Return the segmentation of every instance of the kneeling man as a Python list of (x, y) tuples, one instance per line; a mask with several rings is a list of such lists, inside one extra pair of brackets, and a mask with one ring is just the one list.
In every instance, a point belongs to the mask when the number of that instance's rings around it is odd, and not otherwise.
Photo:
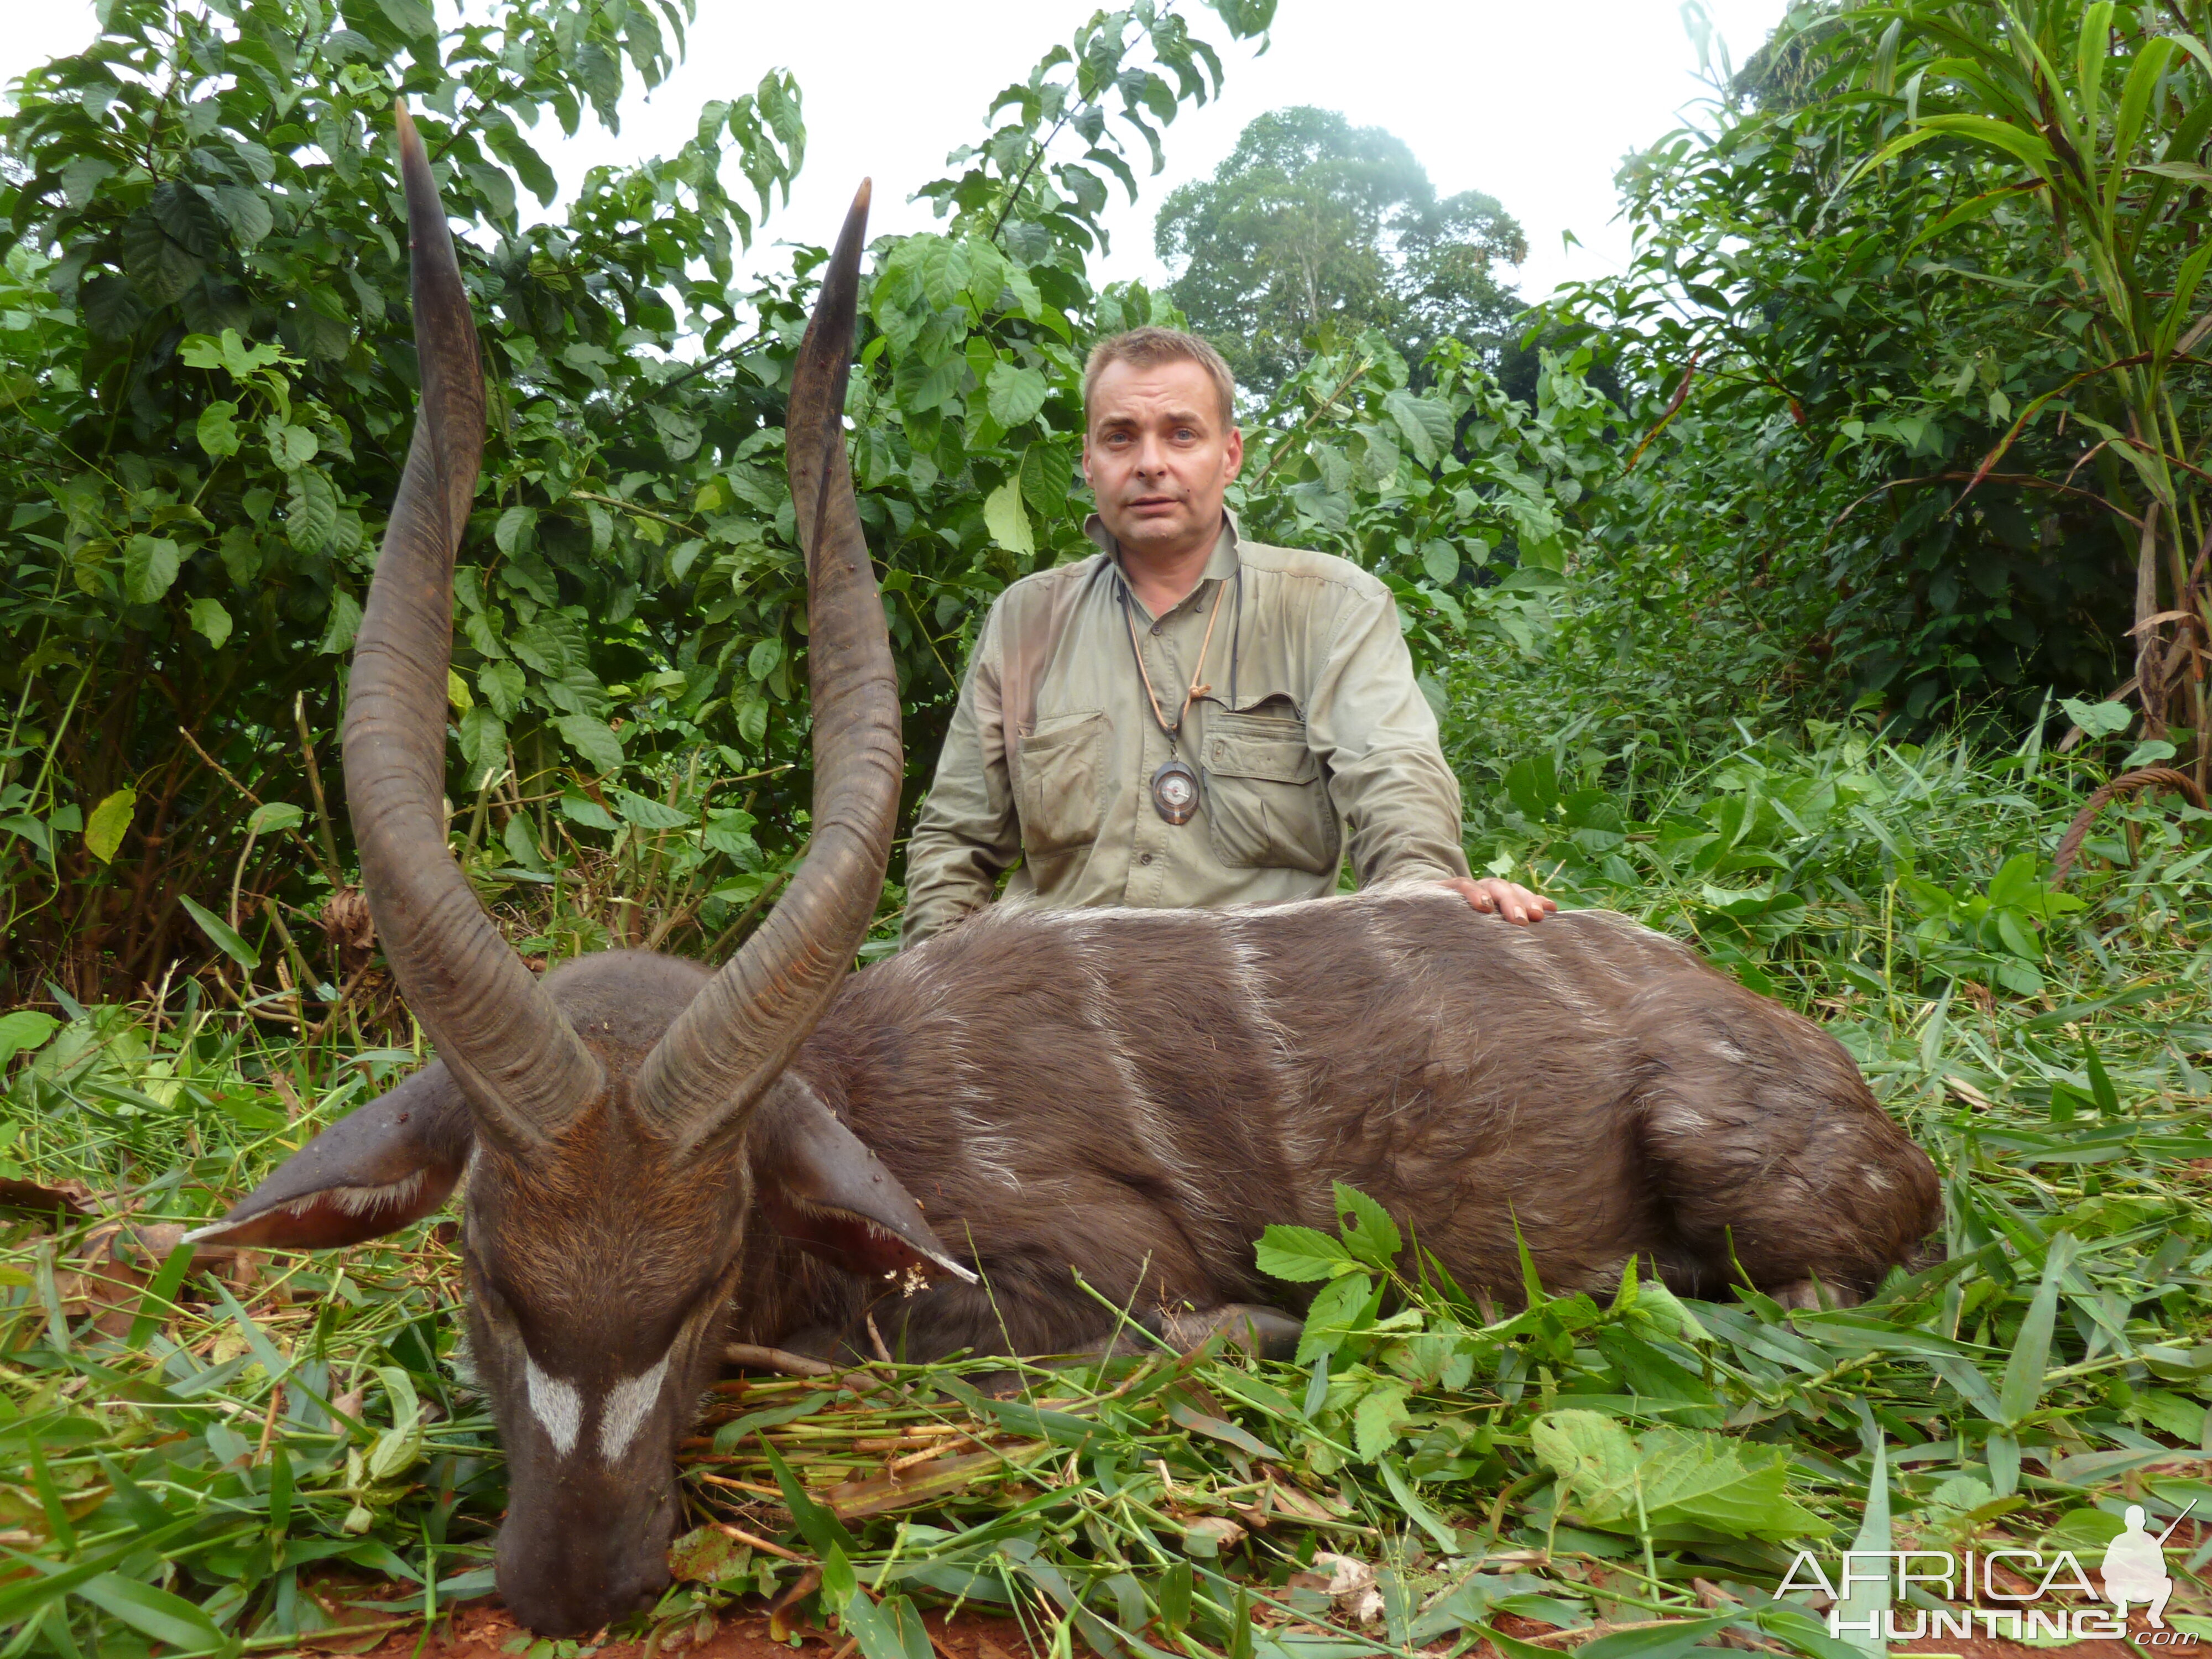
[(1416, 685), (1390, 592), (1344, 559), (1243, 540), (1224, 499), (1243, 460), (1231, 372), (1211, 345), (1180, 331), (1146, 327), (1100, 342), (1085, 367), (1084, 470), (1098, 507), (1085, 527), (1099, 554), (1017, 580), (994, 603), (977, 641), (928, 799), (909, 842), (903, 942), (924, 939), (988, 905), (1008, 868), (1007, 902), (1053, 906), (1210, 907), (1314, 898), (1334, 893), (1347, 853), (1360, 885), (1430, 879), (1457, 890), (1477, 911), (1534, 923), (1557, 906), (1510, 881), (1472, 878), (1461, 842), (1461, 791), (1441, 752), (1436, 716)]

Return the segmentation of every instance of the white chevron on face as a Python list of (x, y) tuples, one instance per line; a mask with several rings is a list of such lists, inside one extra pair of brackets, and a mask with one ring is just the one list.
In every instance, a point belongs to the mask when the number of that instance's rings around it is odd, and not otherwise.
[(611, 1464), (617, 1462), (645, 1422), (659, 1395), (670, 1360), (665, 1353), (653, 1367), (641, 1375), (621, 1381), (611, 1389), (602, 1407), (598, 1443), (602, 1460)]
[[(669, 1355), (665, 1354), (647, 1371), (615, 1382), (598, 1407), (599, 1428), (595, 1443), (602, 1461), (611, 1464), (619, 1462), (638, 1434), (660, 1395), (669, 1365)], [(586, 1398), (574, 1384), (545, 1372), (525, 1349), (526, 1385), (528, 1407), (544, 1431), (556, 1454), (566, 1458), (576, 1449), (587, 1414)]]
[(526, 1350), (526, 1382), (529, 1407), (546, 1433), (556, 1453), (565, 1457), (574, 1449), (579, 1437), (582, 1419), (582, 1397), (573, 1384), (544, 1373)]

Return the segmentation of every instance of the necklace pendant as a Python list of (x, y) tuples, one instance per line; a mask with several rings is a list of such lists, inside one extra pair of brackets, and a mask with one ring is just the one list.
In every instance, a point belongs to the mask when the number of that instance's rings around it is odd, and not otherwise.
[(1152, 776), (1150, 787), (1155, 808), (1161, 818), (1173, 825), (1185, 824), (1193, 816), (1200, 801), (1199, 779), (1191, 767), (1178, 758), (1172, 758), (1163, 763)]

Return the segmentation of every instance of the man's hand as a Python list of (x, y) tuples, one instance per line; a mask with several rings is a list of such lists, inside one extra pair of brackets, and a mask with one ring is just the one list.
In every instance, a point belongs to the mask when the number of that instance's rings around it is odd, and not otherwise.
[(1484, 915), (1498, 914), (1511, 924), (1524, 925), (1538, 922), (1558, 909), (1556, 902), (1510, 881), (1492, 878), (1475, 879), (1458, 878), (1446, 879), (1442, 884), (1463, 897), (1474, 910)]

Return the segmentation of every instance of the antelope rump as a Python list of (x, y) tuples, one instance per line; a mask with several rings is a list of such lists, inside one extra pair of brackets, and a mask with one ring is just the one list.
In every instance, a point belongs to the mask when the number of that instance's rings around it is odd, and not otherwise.
[(422, 144), (399, 117), (422, 383), (420, 413), (356, 647), (343, 741), (347, 791), (367, 894), (389, 963), (438, 1059), (314, 1139), (200, 1238), (275, 1248), (337, 1247), (393, 1231), (437, 1208), (466, 1175), (462, 1239), (471, 1353), (509, 1462), (510, 1504), (497, 1547), (498, 1586), (514, 1614), (545, 1634), (586, 1633), (652, 1601), (678, 1511), (673, 1454), (732, 1341), (825, 1355), (866, 1348), (867, 1321), (904, 1354), (1069, 1352), (1109, 1338), (1115, 1319), (1073, 1276), (1171, 1335), (1242, 1317), (1263, 1332), (1287, 1328), (1304, 1294), (1256, 1272), (1252, 1244), (1269, 1222), (1328, 1223), (1339, 1179), (1380, 1200), (1464, 1286), (1518, 1300), (1517, 1228), (1547, 1286), (1603, 1289), (1633, 1260), (1683, 1294), (1718, 1295), (1743, 1280), (1793, 1305), (1864, 1296), (1931, 1231), (1939, 1206), (1933, 1167), (1876, 1104), (1844, 1049), (1816, 1026), (1721, 975), (1678, 944), (1607, 912), (1564, 913), (1531, 929), (1477, 915), (1449, 891), (1408, 888), (1243, 912), (992, 912), (860, 974), (849, 969), (876, 908), (895, 825), (902, 762), (893, 663), (848, 463), (842, 422), (868, 188), (844, 224), (793, 373), (787, 428), (791, 489), (809, 572), (815, 787), (811, 854), (766, 922), (720, 970), (647, 952), (605, 952), (535, 977), (500, 935), (448, 851), (443, 813), (453, 560), (477, 488), (485, 411), (474, 323)]

